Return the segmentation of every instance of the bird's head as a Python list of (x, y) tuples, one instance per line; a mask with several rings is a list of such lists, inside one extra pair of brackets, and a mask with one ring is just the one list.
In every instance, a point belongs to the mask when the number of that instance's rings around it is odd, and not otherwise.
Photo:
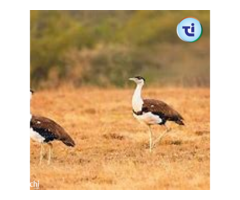
[(146, 80), (142, 77), (140, 76), (136, 76), (132, 78), (129, 78), (130, 81), (134, 81), (137, 85), (144, 85), (145, 81)]
[(34, 91), (30, 89), (30, 98), (31, 100), (33, 93), (34, 95)]

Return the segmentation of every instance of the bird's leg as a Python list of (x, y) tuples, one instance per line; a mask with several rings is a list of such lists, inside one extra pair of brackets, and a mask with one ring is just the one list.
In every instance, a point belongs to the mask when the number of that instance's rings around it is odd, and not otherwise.
[(171, 131), (171, 128), (170, 128), (165, 125), (166, 129), (165, 132), (156, 139), (153, 144), (152, 147), (153, 148), (156, 144), (157, 143), (161, 141), (164, 135)]
[(49, 166), (51, 162), (52, 150), (52, 144), (50, 143), (48, 143), (49, 147), (49, 153), (48, 160), (48, 164)]
[(43, 145), (45, 144), (41, 143), (40, 156), (39, 165), (41, 165), (43, 157), (44, 147)]
[(152, 150), (152, 146), (153, 148), (152, 143), (152, 131), (150, 126), (148, 126), (149, 128), (149, 150), (151, 154)]

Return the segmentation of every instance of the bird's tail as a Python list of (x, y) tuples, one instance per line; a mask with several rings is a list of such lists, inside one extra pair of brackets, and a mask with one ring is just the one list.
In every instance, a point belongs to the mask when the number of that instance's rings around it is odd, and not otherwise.
[(185, 125), (182, 120), (179, 119), (175, 121), (177, 124), (181, 125)]
[(65, 145), (73, 147), (75, 146), (75, 143), (73, 139), (68, 135), (66, 135), (68, 136), (61, 139), (61, 140)]

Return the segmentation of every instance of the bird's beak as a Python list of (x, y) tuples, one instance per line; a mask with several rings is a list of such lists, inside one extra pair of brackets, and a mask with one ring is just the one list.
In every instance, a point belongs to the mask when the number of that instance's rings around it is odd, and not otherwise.
[(130, 81), (135, 81), (135, 78), (129, 78)]

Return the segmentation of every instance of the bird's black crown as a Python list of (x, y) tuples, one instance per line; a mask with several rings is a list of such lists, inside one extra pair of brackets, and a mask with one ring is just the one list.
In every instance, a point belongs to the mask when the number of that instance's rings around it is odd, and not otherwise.
[(136, 76), (134, 77), (140, 80), (144, 80), (145, 83), (145, 78), (144, 78), (140, 76)]
[(30, 89), (30, 91), (33, 95), (34, 91)]

